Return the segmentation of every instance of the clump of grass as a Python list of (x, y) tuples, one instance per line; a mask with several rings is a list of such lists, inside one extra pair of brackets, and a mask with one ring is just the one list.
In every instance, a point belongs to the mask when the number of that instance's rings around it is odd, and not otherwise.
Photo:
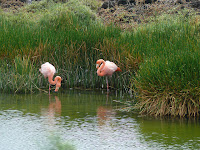
[(184, 20), (184, 21), (172, 23), (173, 24), (168, 23), (167, 26), (164, 24), (165, 28), (162, 28), (163, 24), (161, 23), (156, 25), (153, 32), (149, 31), (147, 38), (155, 39), (147, 45), (154, 44), (156, 43), (158, 45), (147, 49), (151, 52), (145, 53), (149, 56), (145, 60), (140, 66), (136, 76), (133, 81), (136, 90), (139, 93), (138, 100), (139, 98), (137, 107), (141, 109), (141, 112), (146, 113), (152, 115), (161, 116), (165, 115), (182, 116), (199, 116), (199, 91), (200, 91), (199, 87), (200, 67), (199, 58), (200, 54), (199, 50), (200, 46), (199, 35), (199, 25), (191, 25), (191, 22)]
[(2, 78), (0, 81), (0, 87), (1, 91), (7, 92), (22, 93), (31, 93), (35, 91), (35, 89), (38, 89), (38, 87), (37, 87), (39, 82), (38, 78), (38, 74), (35, 67), (30, 60), (29, 57), (24, 57), (16, 56), (12, 65), (8, 63), (1, 63), (1, 74)]
[(193, 117), (198, 117), (199, 115), (199, 107), (200, 103), (199, 102), (200, 90), (197, 88), (193, 89), (187, 90), (183, 90), (178, 93), (170, 93), (169, 91), (159, 92), (155, 92), (157, 91), (151, 92), (142, 90), (139, 97), (141, 101), (137, 104), (135, 108), (139, 108), (141, 114), (146, 114), (156, 116), (164, 116), (169, 115), (167, 116)]

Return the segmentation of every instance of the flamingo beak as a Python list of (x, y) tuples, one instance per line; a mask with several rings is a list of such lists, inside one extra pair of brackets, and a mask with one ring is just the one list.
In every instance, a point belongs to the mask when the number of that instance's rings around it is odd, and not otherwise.
[(57, 92), (61, 86), (61, 82), (62, 78), (60, 78), (60, 80), (56, 83), (56, 87), (55, 92)]
[(60, 87), (56, 87), (55, 92), (58, 92), (59, 88)]
[(55, 92), (59, 92), (58, 91), (61, 86), (61, 84), (56, 84)]
[(96, 68), (98, 69), (99, 68), (99, 64), (96, 64)]

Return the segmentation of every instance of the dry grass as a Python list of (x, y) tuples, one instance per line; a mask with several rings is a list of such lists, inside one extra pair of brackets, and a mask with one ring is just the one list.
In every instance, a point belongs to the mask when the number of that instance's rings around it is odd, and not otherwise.
[(200, 93), (200, 89), (197, 88), (192, 91), (182, 91), (179, 93), (170, 93), (169, 91), (163, 92), (152, 92), (141, 90), (139, 96), (140, 100), (138, 104), (136, 106), (137, 110), (138, 108), (142, 111), (139, 113), (144, 114), (146, 114), (156, 116), (167, 116), (194, 117), (198, 117), (199, 115), (199, 109), (200, 103), (199, 99)]

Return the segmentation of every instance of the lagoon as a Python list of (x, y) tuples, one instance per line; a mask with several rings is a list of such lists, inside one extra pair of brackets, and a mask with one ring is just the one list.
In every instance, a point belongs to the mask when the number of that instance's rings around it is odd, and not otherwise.
[(70, 90), (64, 93), (53, 94), (49, 95), (44, 93), (36, 94), (24, 95), (0, 94), (0, 149), (9, 150), (40, 150), (61, 149), (70, 145), (75, 149), (80, 150), (146, 150), (155, 149), (153, 150), (168, 149), (200, 149), (200, 121), (196, 119), (165, 118), (143, 117), (136, 112), (128, 113), (118, 111), (118, 109), (124, 107), (120, 104), (115, 102), (117, 100), (130, 100), (131, 96), (121, 93), (111, 92), (108, 97), (104, 91), (90, 91)]

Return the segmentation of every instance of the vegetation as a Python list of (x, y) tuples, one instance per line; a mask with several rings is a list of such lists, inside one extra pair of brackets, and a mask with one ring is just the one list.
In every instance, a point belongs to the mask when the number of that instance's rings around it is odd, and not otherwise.
[(1, 45), (0, 58), (2, 61), (0, 63), (0, 90), (4, 92), (34, 92), (48, 85), (47, 80), (40, 74), (38, 70), (41, 64), (47, 61), (53, 64), (57, 68), (57, 73), (63, 78), (62, 89), (73, 87), (90, 88), (95, 88), (106, 87), (105, 79), (97, 76), (95, 65), (96, 60), (100, 58), (113, 61), (117, 63), (123, 71), (123, 73), (116, 73), (110, 83), (113, 88), (127, 91), (132, 88), (137, 94), (137, 105), (129, 108), (133, 109), (138, 108), (143, 112), (153, 115), (195, 116), (199, 116), (199, 99), (200, 87), (199, 89), (200, 65), (198, 59), (200, 55), (200, 22), (198, 16), (190, 17), (186, 16), (187, 11), (183, 11), (177, 14), (171, 15), (164, 14), (161, 16), (156, 16), (147, 24), (142, 24), (131, 31), (124, 31), (112, 25), (105, 26), (98, 18), (95, 13), (99, 4), (91, 0), (89, 4), (82, 1), (77, 1), (71, 0), (65, 3), (55, 3), (52, 1), (43, 1), (26, 6), (14, 12), (6, 12), (0, 11), (0, 41)]
[[(49, 146), (48, 149), (50, 149), (55, 150), (53, 149), (58, 150), (76, 150), (76, 147), (67, 141), (63, 141), (60, 136), (51, 135), (49, 138), (50, 144), (47, 146)], [(45, 146), (45, 148), (41, 146), (42, 149), (47, 149)]]
[[(35, 3), (24, 8), (23, 8), (18, 12), (13, 14), (1, 12), (2, 14), (0, 18), (1, 26), (0, 33), (2, 36), (0, 37), (1, 47), (0, 56), (2, 60), (1, 66), (1, 73), (12, 79), (11, 81), (2, 78), (1, 91), (22, 92), (32, 92), (44, 86), (47, 87), (47, 81), (42, 75), (37, 72), (41, 64), (47, 61), (53, 64), (57, 68), (57, 73), (64, 79), (62, 85), (63, 88), (75, 87), (90, 88), (97, 88), (102, 87), (102, 82), (105, 85), (104, 79), (97, 77), (96, 72), (95, 63), (98, 58), (102, 58), (106, 59), (113, 55), (112, 61), (118, 61), (117, 57), (120, 57), (116, 50), (111, 52), (111, 50), (106, 48), (109, 46), (113, 46), (107, 41), (115, 37), (120, 37), (120, 29), (109, 27), (104, 27), (97, 19), (94, 12), (87, 6), (82, 3), (76, 7), (71, 6), (75, 5), (74, 1), (69, 1), (68, 3), (62, 4), (47, 3), (46, 1), (41, 1), (39, 4)], [(34, 69), (31, 73), (38, 81), (30, 81), (20, 74), (20, 78), (24, 78), (24, 80), (19, 80), (18, 84), (14, 83), (17, 82), (15, 78), (17, 71), (14, 65), (16, 59), (22, 59), (26, 61), (30, 61), (30, 63)], [(121, 83), (119, 82), (122, 76), (118, 76), (114, 81), (112, 87), (118, 87), (122, 89), (122, 85), (126, 85), (129, 79), (123, 79)], [(125, 73), (127, 77), (129, 73)], [(22, 66), (25, 64), (18, 64)], [(28, 81), (31, 84), (27, 84)]]
[[(199, 88), (200, 64), (199, 60), (200, 54), (199, 47), (200, 49), (199, 36), (199, 24), (180, 18), (179, 22), (171, 22), (169, 21), (153, 25), (151, 28), (142, 33), (147, 37), (146, 45), (149, 47), (145, 48), (148, 50), (147, 55), (148, 55), (144, 62), (141, 64), (136, 76), (135, 77), (133, 82), (136, 88), (139, 93), (140, 100), (137, 106), (141, 108), (142, 112), (147, 113), (153, 115), (166, 115), (183, 116), (187, 115), (191, 116), (195, 116), (199, 115), (199, 95), (200, 90)], [(153, 39), (151, 41), (147, 39)]]

